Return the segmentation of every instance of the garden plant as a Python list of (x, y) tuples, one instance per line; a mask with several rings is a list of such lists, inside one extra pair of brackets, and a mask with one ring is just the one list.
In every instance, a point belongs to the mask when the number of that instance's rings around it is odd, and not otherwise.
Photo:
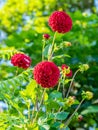
[[(13, 80), (18, 85), (22, 83), (26, 75), (26, 80), (29, 80), (30, 83), (28, 84), (24, 90), (19, 91), (21, 100), (22, 101), (20, 102), (25, 104), (27, 108), (27, 116), (23, 114), (23, 109), (21, 112), (19, 106), (14, 106), (8, 94), (4, 94), (5, 98), (7, 98), (9, 104), (11, 104), (16, 109), (17, 113), (17, 117), (12, 116), (12, 127), (18, 129), (16, 128), (29, 129), (63, 129), (63, 128), (67, 129), (70, 122), (75, 115), (78, 120), (79, 116), (77, 112), (79, 108), (84, 100), (90, 100), (93, 96), (92, 92), (87, 91), (85, 92), (83, 91), (81, 95), (81, 101), (80, 101), (74, 96), (69, 96), (74, 79), (76, 75), (79, 71), (82, 72), (86, 71), (89, 67), (87, 64), (80, 65), (78, 70), (73, 74), (71, 68), (65, 64), (62, 64), (61, 67), (57, 67), (57, 66), (53, 61), (55, 49), (60, 47), (61, 46), (57, 46), (55, 41), (56, 39), (56, 34), (59, 33), (66, 33), (71, 30), (72, 26), (72, 21), (69, 15), (63, 11), (56, 11), (51, 14), (51, 15), (49, 19), (49, 25), (51, 28), (55, 33), (54, 35), (52, 44), (49, 44), (48, 49), (46, 55), (47, 42), (51, 36), (48, 34), (44, 34), (43, 37), (42, 57), (42, 61), (35, 66), (34, 68), (30, 67), (32, 61), (29, 56), (28, 56), (21, 52), (16, 52), (11, 58), (11, 63), (15, 66), (17, 67), (16, 73), (17, 77), (16, 75), (13, 79), (9, 79), (7, 80), (2, 82), (2, 87), (6, 87), (7, 82), (8, 83), (12, 86), (9, 87), (14, 91), (13, 85), (12, 82)], [(1, 126), (4, 126), (6, 129), (11, 127), (8, 119), (7, 124), (5, 120)], [(72, 114), (69, 110), (69, 108), (73, 105), (74, 105), (77, 104), (77, 106)], [(18, 75), (18, 68), (19, 68), (27, 69), (21, 73), (23, 74)], [(70, 85), (68, 89), (68, 92), (66, 93), (65, 85), (67, 85), (70, 81)], [(71, 45), (71, 43), (67, 42), (66, 43), (62, 43), (67, 47)], [(30, 76), (29, 74), (31, 72), (34, 74)], [(14, 125), (13, 120), (17, 120)], [(21, 124), (19, 122), (23, 121)], [(55, 88), (53, 87), (58, 86)]]
[[(74, 15), (60, 8), (54, 11), (55, 1), (53, 7), (51, 6), (53, 1), (52, 1), (50, 6), (52, 11), (47, 17), (47, 13), (42, 16), (45, 16), (39, 19), (40, 15), (44, 11), (39, 0), (33, 3), (30, 0), (27, 5), (24, 4), (24, 0), (20, 0), (20, 3), (17, 3), (17, 0), (9, 0), (8, 4), (5, 5), (0, 13), (0, 21), (1, 23), (0, 28), (3, 32), (6, 32), (6, 38), (3, 40), (1, 40), (0, 49), (0, 61), (1, 69), (0, 79), (1, 77), (0, 86), (0, 99), (6, 106), (4, 109), (0, 108), (0, 130), (73, 130), (80, 126), (83, 124), (85, 128), (88, 128), (88, 125), (94, 126), (97, 121), (97, 116), (92, 114), (93, 112), (98, 113), (98, 106), (91, 106), (92, 100), (94, 97), (94, 93), (96, 97), (97, 90), (91, 86), (87, 85), (86, 75), (87, 78), (93, 74), (90, 71), (90, 65), (86, 61), (86, 54), (84, 48), (81, 44), (82, 42), (86, 43), (87, 51), (92, 49), (88, 47), (88, 37), (81, 35), (87, 33), (87, 30), (85, 31), (87, 24), (86, 17), (88, 17), (90, 22), (89, 22), (88, 26), (91, 25), (92, 17), (86, 15), (86, 13), (81, 14), (78, 10)], [(94, 23), (93, 27), (95, 27), (98, 19), (96, 15), (91, 15), (97, 19)], [(3, 14), (5, 10), (9, 10), (7, 15)], [(79, 39), (80, 45), (74, 46)], [(87, 118), (89, 123), (86, 126), (85, 124)], [(95, 36), (93, 41), (91, 37), (90, 41), (94, 42), (96, 38)], [(93, 100), (93, 104), (96, 104), (97, 100)], [(83, 24), (80, 20), (84, 18)], [(32, 8), (35, 9), (32, 15)], [(80, 31), (74, 32), (80, 28), (81, 32)], [(41, 7), (36, 7), (38, 3)], [(30, 20), (30, 17), (34, 19), (34, 21)], [(79, 59), (75, 59), (76, 55)], [(38, 13), (36, 9), (40, 11)], [(96, 29), (95, 33), (98, 31)], [(73, 64), (72, 62), (76, 60)], [(90, 37), (90, 34), (87, 36)], [(15, 9), (16, 4), (16, 11)]]

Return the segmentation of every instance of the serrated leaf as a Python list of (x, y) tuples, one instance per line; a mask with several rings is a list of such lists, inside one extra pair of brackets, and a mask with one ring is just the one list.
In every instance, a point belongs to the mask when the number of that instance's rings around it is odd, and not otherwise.
[(58, 110), (60, 106), (56, 101), (50, 100), (49, 101), (46, 105), (47, 109), (49, 110), (53, 109)]
[(56, 122), (51, 126), (57, 128), (59, 127), (61, 123), (60, 122)]
[(55, 91), (52, 92), (49, 96), (50, 99), (57, 99), (62, 98), (62, 93), (59, 92), (55, 90)]
[(55, 114), (55, 119), (60, 120), (64, 120), (68, 117), (69, 113), (70, 112), (59, 112)]

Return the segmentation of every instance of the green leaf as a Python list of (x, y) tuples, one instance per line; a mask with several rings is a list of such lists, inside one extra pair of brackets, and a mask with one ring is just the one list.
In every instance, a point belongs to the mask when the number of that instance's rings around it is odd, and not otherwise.
[(40, 130), (49, 130), (50, 128), (50, 126), (45, 122), (47, 122), (47, 118), (41, 117), (38, 119), (38, 124), (40, 128)]
[(23, 97), (29, 97), (33, 99), (36, 97), (36, 89), (37, 85), (36, 81), (32, 79), (28, 85), (27, 84), (26, 89), (20, 92)]
[[(13, 86), (13, 89), (15, 87), (23, 84), (23, 81), (28, 81), (29, 79), (29, 77), (24, 74), (25, 71), (23, 71), (22, 73), (17, 76), (16, 76), (11, 79), (6, 80), (2, 81), (0, 81), (0, 89), (2, 89), (6, 90), (4, 91), (9, 90), (9, 86)], [(28, 71), (28, 73), (32, 71), (29, 69), (27, 70), (26, 71), (27, 73)], [(26, 76), (27, 78), (28, 79), (25, 78)]]
[(58, 110), (60, 106), (56, 101), (50, 100), (49, 101), (46, 105), (48, 111), (49, 110), (54, 109)]
[(90, 113), (98, 113), (98, 106), (90, 106), (85, 110), (80, 113), (83, 115)]
[(61, 123), (59, 122), (54, 122), (54, 125), (53, 123), (52, 127), (57, 128), (59, 127)]
[(59, 92), (55, 90), (49, 95), (50, 100), (51, 99), (58, 99), (62, 98), (62, 93)]
[(47, 101), (48, 99), (48, 94), (46, 92), (44, 96), (44, 101)]
[[(69, 127), (67, 127), (64, 130), (70, 130), (70, 128)], [(63, 130), (63, 129), (62, 130)]]
[(1, 49), (0, 50), (0, 58), (6, 59), (9, 60), (14, 54), (20, 52), (13, 47), (6, 47)]
[(66, 84), (67, 84), (73, 79), (67, 79), (63, 82)]
[(44, 48), (43, 55), (46, 57), (48, 57), (49, 54), (52, 46), (53, 45), (49, 44)]
[(64, 120), (68, 117), (69, 113), (70, 112), (60, 112), (55, 114), (55, 119), (60, 120)]
[(67, 57), (69, 58), (72, 57), (66, 54), (62, 54), (64, 55), (58, 55), (51, 58), (54, 59)]
[(39, 125), (39, 130), (46, 130), (44, 127), (40, 126)]

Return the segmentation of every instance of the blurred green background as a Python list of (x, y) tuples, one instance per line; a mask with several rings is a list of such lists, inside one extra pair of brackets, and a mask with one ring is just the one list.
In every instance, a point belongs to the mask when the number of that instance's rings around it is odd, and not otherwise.
[[(2, 57), (2, 52), (2, 51), (7, 50), (8, 52), (16, 50), (25, 52), (27, 54), (32, 58), (32, 66), (33, 66), (41, 60), (42, 37), (42, 35), (45, 33), (51, 34), (50, 43), (53, 36), (53, 31), (49, 28), (48, 24), (48, 20), (49, 16), (53, 11), (58, 10), (63, 10), (67, 12), (71, 17), (73, 21), (73, 27), (71, 31), (65, 34), (58, 34), (57, 37), (56, 42), (59, 47), (61, 42), (67, 41), (72, 43), (72, 46), (67, 48), (62, 48), (56, 52), (55, 53), (54, 55), (58, 55), (67, 54), (71, 56), (70, 58), (68, 57), (62, 57), (64, 58), (53, 60), (60, 66), (64, 63), (70, 65), (73, 71), (73, 72), (77, 69), (80, 64), (85, 63), (89, 64), (90, 68), (84, 75), (81, 74), (77, 76), (76, 80), (74, 84), (74, 89), (72, 93), (74, 93), (78, 90), (79, 92), (77, 96), (79, 95), (82, 89), (91, 91), (95, 94), (94, 95), (93, 101), (87, 103), (80, 109), (86, 109), (89, 105), (93, 104), (93, 115), (92, 112), (87, 112), (90, 114), (84, 116), (86, 117), (82, 123), (76, 123), (72, 126), (72, 130), (76, 129), (78, 127), (83, 127), (87, 130), (88, 128), (92, 127), (97, 129), (98, 125), (98, 108), (96, 114), (95, 112), (95, 108), (98, 104), (98, 48), (98, 0), (87, 0), (89, 1), (83, 0), (18, 0), (0, 0), (0, 53), (0, 57)], [(11, 66), (10, 61), (6, 60), (2, 60), (2, 58), (0, 60), (0, 79), (3, 80), (9, 78), (11, 78), (14, 74), (14, 72), (15, 68)]]

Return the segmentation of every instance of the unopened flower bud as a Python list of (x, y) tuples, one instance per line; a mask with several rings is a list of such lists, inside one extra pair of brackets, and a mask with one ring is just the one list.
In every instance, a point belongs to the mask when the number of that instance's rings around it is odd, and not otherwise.
[(83, 91), (82, 94), (83, 99), (85, 99), (89, 100), (93, 98), (93, 93), (89, 91), (85, 91), (87, 92)]
[(47, 40), (51, 37), (50, 36), (49, 34), (43, 34), (43, 38)]
[(68, 47), (72, 45), (71, 42), (65, 42), (65, 46)]
[(84, 64), (79, 66), (81, 72), (87, 71), (89, 69), (89, 65), (88, 64)]
[(83, 120), (83, 116), (81, 114), (80, 116), (79, 114), (78, 119), (79, 122)]
[(86, 91), (87, 99), (89, 100), (93, 98), (93, 93), (89, 91)]

